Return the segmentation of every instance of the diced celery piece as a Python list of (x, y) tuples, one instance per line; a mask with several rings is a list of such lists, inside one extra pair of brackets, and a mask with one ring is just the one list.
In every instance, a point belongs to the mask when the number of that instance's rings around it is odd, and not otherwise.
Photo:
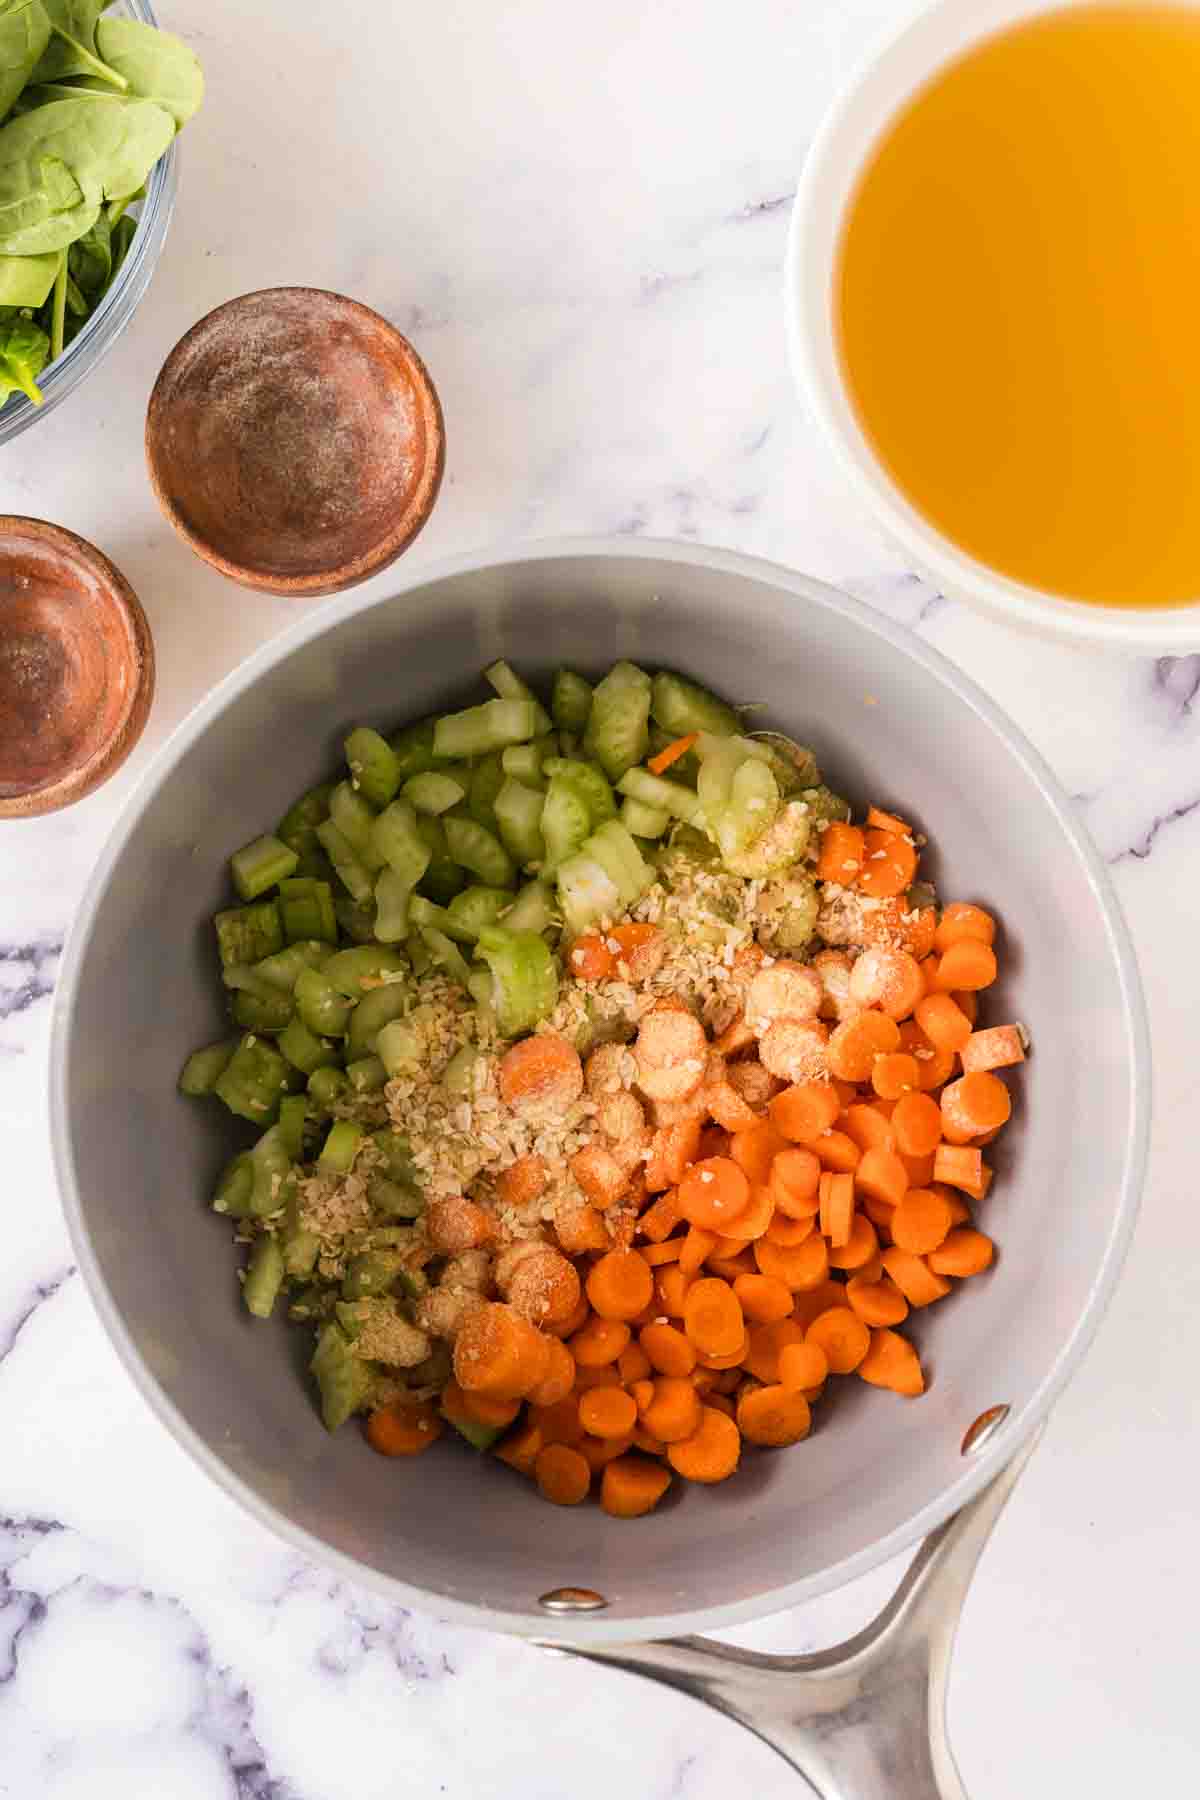
[(280, 1140), (290, 1160), (295, 1163), (303, 1161), (304, 1139), (304, 1129), (307, 1113), (307, 1103), (305, 1095), (286, 1095), (280, 1102), (278, 1128)]
[(322, 1329), (310, 1366), (320, 1392), (323, 1423), (329, 1431), (336, 1430), (367, 1401), (372, 1385), (372, 1375), (366, 1364), (356, 1357), (347, 1337), (338, 1324), (331, 1322)]
[(295, 992), (295, 1004), (300, 1019), (310, 1032), (319, 1038), (345, 1036), (352, 1004), (339, 987), (335, 987), (324, 970), (306, 969), (298, 976)]
[(807, 849), (811, 832), (811, 814), (804, 802), (791, 801), (783, 806), (773, 824), (742, 851), (722, 852), (722, 861), (729, 871), (746, 879), (762, 879), (780, 873), (798, 861)]
[(274, 990), (284, 994), (293, 994), (298, 976), (307, 968), (321, 968), (332, 954), (329, 944), (316, 940), (300, 940), (256, 964), (255, 973)]
[(462, 712), (441, 717), (436, 722), (433, 747), (436, 755), (454, 760), (500, 750), (509, 744), (524, 742), (537, 735), (542, 728), (539, 722), (537, 702), (521, 699), (496, 699)]
[(390, 867), (381, 872), (375, 883), (375, 904), (374, 937), (378, 942), (389, 945), (403, 942), (408, 934), (411, 889), (402, 876)]
[(545, 850), (543, 868), (547, 874), (555, 874), (566, 860), (580, 849), (591, 828), (591, 818), (586, 800), (576, 784), (563, 775), (555, 774), (551, 778), (541, 817), (541, 828)]
[(620, 812), (620, 821), (634, 838), (654, 840), (665, 836), (671, 825), (671, 815), (665, 811), (661, 811), (636, 799), (626, 797)]
[(295, 802), (281, 821), (274, 834), (301, 859), (297, 874), (323, 879), (321, 869), (326, 863), (314, 828), (328, 818), (329, 796), (332, 790), (332, 783), (326, 783), (312, 789)]
[(544, 932), (556, 922), (553, 889), (546, 881), (534, 880), (525, 885), (504, 912), (500, 921), (509, 930)]
[(493, 978), (492, 1002), (501, 1034), (509, 1038), (528, 1031), (552, 1012), (558, 997), (558, 971), (552, 954), (540, 935), (527, 931), (513, 931), (493, 926), (484, 928), (479, 937), (479, 955), (487, 964)]
[(234, 885), (241, 899), (248, 903), (258, 898), (280, 882), (293, 876), (299, 862), (299, 855), (274, 836), (262, 836), (242, 848), (231, 858), (231, 871)]
[(503, 1433), (503, 1428), (480, 1423), (455, 1409), (453, 1416), (443, 1405), (441, 1409), (443, 1417), (448, 1421), (463, 1439), (478, 1451), (482, 1452), (491, 1448)]
[(270, 989), (263, 991), (240, 990), (236, 993), (231, 1008), (232, 1021), (243, 1031), (273, 1034), (285, 1028), (293, 1016), (293, 1003), (288, 995)]
[(484, 670), (484, 677), (502, 699), (531, 701), (535, 708), (536, 732), (541, 735), (551, 730), (552, 722), (531, 688), (515, 672), (507, 663), (501, 660)]
[(422, 927), (421, 933), (422, 938), (430, 952), (434, 965), (443, 969), (452, 979), (465, 987), (469, 974), (469, 968), (460, 951), (449, 936), (434, 927)]
[[(496, 923), (514, 901), (511, 890), (475, 884), (465, 889), (451, 901), (446, 915), (459, 929), (448, 933), (462, 941), (474, 942), (485, 925)], [(440, 920), (432, 918), (424, 922), (441, 929), (448, 929)]]
[(410, 988), (405, 982), (391, 982), (366, 992), (350, 1014), (346, 1048), (348, 1056), (353, 1060), (375, 1053), (377, 1035), (384, 1025), (403, 1015), (410, 1002)]
[(377, 945), (362, 945), (339, 951), (324, 965), (321, 974), (339, 993), (356, 1000), (391, 979), (408, 974), (409, 965), (403, 953), (391, 946)]
[(464, 783), (448, 773), (429, 771), (410, 778), (404, 785), (402, 795), (417, 812), (436, 816), (448, 811), (465, 799), (468, 789)]
[(371, 1055), (346, 1064), (346, 1074), (352, 1090), (357, 1094), (362, 1095), (379, 1092), (386, 1084), (388, 1078), (385, 1066), (377, 1055)]
[(317, 835), (341, 883), (356, 902), (363, 902), (371, 898), (373, 887), (371, 872), (356, 854), (352, 845), (331, 818), (316, 828)]
[(290, 1021), (277, 1040), (279, 1049), (289, 1063), (306, 1075), (312, 1075), (316, 1070), (335, 1065), (338, 1060), (338, 1050), (332, 1042), (312, 1032), (302, 1019), (298, 1017)]
[(554, 681), (551, 708), (555, 725), (560, 731), (580, 735), (585, 731), (592, 704), (593, 692), (591, 684), (573, 671), (563, 668), (557, 671)]
[(562, 863), (557, 874), (558, 894), (566, 928), (570, 935), (576, 936), (588, 929), (603, 917), (616, 917), (623, 911), (620, 891), (616, 883), (595, 857), (582, 850)]
[(284, 1202), (284, 1184), (291, 1170), (291, 1162), (277, 1127), (270, 1127), (259, 1139), (252, 1149), (233, 1159), (222, 1175), (213, 1203), (213, 1211), (234, 1218), (265, 1217), (279, 1210)]
[[(449, 852), (455, 862), (489, 886), (510, 887), (514, 884), (516, 869), (508, 852), (494, 835), (471, 819), (450, 817), (443, 821)], [(495, 702), (494, 704), (519, 704), (523, 703)]]
[(432, 855), (418, 829), (416, 811), (408, 800), (402, 798), (394, 801), (375, 821), (372, 834), (374, 844), (382, 862), (386, 862), (411, 890), (415, 887), (427, 870)]
[(344, 1175), (350, 1172), (364, 1136), (362, 1127), (352, 1121), (338, 1120), (331, 1128), (317, 1161), (317, 1167), (323, 1174)]
[(735, 736), (740, 728), (740, 722), (734, 710), (702, 686), (672, 672), (661, 672), (654, 677), (652, 707), (654, 720), (669, 736), (672, 741), (695, 732), (707, 732), (716, 736)]
[(377, 1172), (370, 1177), (368, 1183), (368, 1196), (372, 1205), (378, 1213), (390, 1218), (417, 1219), (425, 1209), (424, 1197), (417, 1188)]
[(603, 825), (589, 837), (584, 849), (605, 867), (618, 887), (625, 907), (632, 905), (652, 883), (653, 873), (642, 857), (629, 832), (615, 819)]
[(496, 798), (495, 809), (500, 835), (505, 848), (518, 866), (542, 863), (545, 855), (545, 846), (540, 826), (546, 796), (540, 790), (525, 786), (522, 782), (508, 778)]
[(390, 740), (392, 749), (398, 760), (399, 779), (401, 783), (414, 775), (441, 767), (446, 760), (435, 755), (433, 746), (436, 720), (431, 717), (404, 728)]
[(747, 759), (734, 772), (727, 805), (714, 823), (715, 834), (723, 856), (736, 855), (745, 850), (773, 825), (780, 808), (779, 788), (771, 769), (766, 763)]
[(335, 916), (342, 935), (349, 938), (356, 944), (364, 945), (378, 941), (375, 937), (375, 905), (373, 894), (366, 900), (359, 902), (341, 896), (334, 900)]
[(271, 1317), (284, 1277), (284, 1262), (283, 1253), (274, 1236), (264, 1235), (257, 1240), (249, 1258), (242, 1287), (242, 1298), (247, 1309), (255, 1318), (264, 1319)]
[(697, 823), (703, 810), (698, 794), (683, 785), (656, 776), (644, 769), (629, 769), (617, 784), (620, 793), (689, 823)]
[(417, 834), (431, 854), (429, 864), (418, 885), (421, 894), (444, 907), (466, 883), (466, 875), (450, 858), (444, 829), (439, 818), (419, 813), (416, 818)]
[(424, 927), (431, 927), (443, 932), (460, 943), (473, 944), (477, 935), (477, 929), (460, 921), (451, 909), (455, 903), (452, 898), (449, 908), (445, 908), (420, 895), (414, 895), (410, 904), (410, 925), (418, 934)]
[(483, 827), (494, 832), (496, 828), (494, 801), (506, 779), (501, 752), (495, 751), (478, 759), (473, 767), (467, 801), (469, 815)]
[(617, 805), (611, 785), (596, 765), (577, 758), (556, 757), (547, 759), (544, 765), (546, 776), (564, 778), (570, 781), (588, 809), (590, 825), (592, 829), (617, 816)]
[(307, 1090), (310, 1107), (317, 1114), (328, 1115), (336, 1105), (350, 1093), (349, 1082), (343, 1070), (332, 1066), (325, 1066), (314, 1071), (309, 1079)]
[(394, 750), (377, 731), (360, 726), (350, 733), (345, 742), (345, 754), (353, 785), (376, 810), (382, 809), (393, 799), (401, 784), (400, 761)]
[(586, 750), (599, 761), (609, 779), (615, 782), (628, 769), (643, 760), (648, 746), (648, 725), (652, 692), (651, 680), (642, 670), (627, 662), (618, 662), (595, 689), (584, 741)]
[(442, 1080), (447, 1092), (459, 1098), (471, 1093), (474, 1087), (474, 1072), (482, 1054), (477, 1045), (465, 1044), (454, 1055), (443, 1073)]
[(420, 1064), (424, 1054), (424, 1042), (419, 1032), (407, 1020), (397, 1019), (384, 1026), (379, 1032), (376, 1041), (376, 1053), (384, 1065), (389, 1077), (394, 1079), (406, 1070)]
[(237, 1046), (238, 1040), (233, 1038), (197, 1050), (186, 1061), (178, 1083), (180, 1092), (190, 1097), (203, 1097), (212, 1093), (217, 1082), (227, 1066)]
[(250, 1034), (241, 1040), (222, 1074), (214, 1084), (213, 1091), (232, 1112), (260, 1126), (273, 1122), (281, 1095), (286, 1089), (286, 1064), (275, 1046)]
[(284, 934), (289, 942), (318, 940), (332, 944), (337, 942), (337, 926), (332, 889), (328, 883), (311, 878), (294, 879), (281, 882), (278, 906)]
[(384, 858), (374, 839), (375, 809), (346, 781), (335, 786), (330, 797), (330, 820), (349, 844), (355, 856), (370, 875), (375, 875), (383, 865)]
[(223, 911), (215, 915), (214, 920), (222, 966), (251, 966), (283, 948), (283, 937), (279, 909), (275, 901), (261, 901), (255, 904)]

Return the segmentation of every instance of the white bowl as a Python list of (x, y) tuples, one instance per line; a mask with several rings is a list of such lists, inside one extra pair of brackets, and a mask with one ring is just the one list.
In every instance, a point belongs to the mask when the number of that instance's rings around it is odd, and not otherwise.
[(1020, 20), (1085, 0), (942, 0), (913, 19), (871, 56), (831, 107), (812, 145), (794, 205), (785, 278), (787, 326), (793, 371), (837, 461), (857, 495), (888, 538), (938, 588), (1011, 624), (1092, 645), (1129, 651), (1182, 652), (1200, 650), (1200, 603), (1149, 609), (1122, 609), (1073, 601), (1011, 580), (971, 557), (946, 538), (908, 502), (883, 467), (862, 430), (845, 385), (837, 343), (833, 300), (835, 268), (847, 206), (876, 143), (902, 106), (940, 69), (976, 42)]

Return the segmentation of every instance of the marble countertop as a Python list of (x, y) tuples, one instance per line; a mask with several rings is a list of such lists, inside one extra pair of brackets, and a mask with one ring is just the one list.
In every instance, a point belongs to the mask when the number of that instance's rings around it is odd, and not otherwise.
[[(981, 680), (1041, 747), (1073, 795), (1112, 870), (1143, 960), (1157, 1051), (1157, 1116), (1146, 1202), (1126, 1275), (1088, 1362), (1067, 1393), (984, 1558), (965, 1616), (951, 1689), (950, 1731), (973, 1800), (1077, 1794), (1192, 1793), (1200, 1784), (1200, 1725), (1194, 1700), (1200, 1255), (1191, 1128), (1199, 1093), (1189, 1022), (1200, 999), (1194, 882), (1200, 869), (1200, 657), (1116, 660), (1014, 637), (922, 586), (857, 517), (795, 400), (785, 361), (779, 282), (791, 193), (821, 109), (873, 35), (907, 10), (901, 0), (752, 0), (734, 11), (711, 0), (616, 0), (597, 10), (546, 0), (445, 0), (431, 11), (352, 0), (323, 9), (274, 0), (164, 0), (163, 10), (206, 61), (211, 97), (184, 144), (180, 206), (161, 269), (135, 324), (87, 387), (0, 456), (0, 510), (45, 515), (94, 539), (125, 569), (149, 611), (161, 660), (157, 705), (136, 757), (107, 790), (62, 816), (0, 828), (0, 1121), (5, 1151), (0, 1299), (0, 1795), (5, 1800), (334, 1800), (391, 1795), (597, 1800), (619, 1787), (641, 1800), (712, 1800), (734, 1790), (780, 1800), (801, 1786), (763, 1746), (679, 1697), (395, 1608), (343, 1584), (254, 1527), (196, 1471), (137, 1397), (104, 1337), (73, 1265), (51, 1171), (43, 1090), (50, 1005), (64, 934), (118, 808), (157, 745), (216, 679), (293, 617), (292, 606), (228, 587), (189, 555), (158, 516), (143, 470), (140, 427), (151, 380), (176, 337), (214, 303), (257, 286), (309, 282), (356, 294), (410, 332), (438, 381), (449, 421), (449, 477), (409, 566), (464, 547), (567, 532), (647, 532), (756, 551), (837, 583), (915, 630)], [(862, 1622), (896, 1572), (736, 1635), (758, 1648), (809, 1649)]]

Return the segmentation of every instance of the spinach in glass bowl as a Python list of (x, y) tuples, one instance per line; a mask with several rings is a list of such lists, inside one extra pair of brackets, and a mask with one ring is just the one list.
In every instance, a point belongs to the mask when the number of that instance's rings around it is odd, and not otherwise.
[(0, 0), (0, 443), (10, 439), (72, 391), (115, 341), (143, 296), (164, 243), (175, 193), (174, 138), (202, 103), (203, 77), (195, 54), (179, 39), (159, 30), (147, 0), (127, 0), (106, 9), (102, 0)]

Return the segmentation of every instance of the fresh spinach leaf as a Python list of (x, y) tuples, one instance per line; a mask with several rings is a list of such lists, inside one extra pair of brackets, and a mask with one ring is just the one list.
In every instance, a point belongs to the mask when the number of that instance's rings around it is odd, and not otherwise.
[(28, 309), (36, 310), (44, 304), (52, 290), (59, 266), (59, 254), (53, 253), (48, 255), (15, 257), (0, 255), (0, 317), (5, 308)]
[(98, 296), (104, 292), (112, 273), (112, 231), (106, 211), (102, 210), (94, 226), (69, 249), (69, 272), (84, 294)]
[(7, 116), (29, 82), (50, 41), (51, 33), (50, 21), (41, 0), (0, 0), (0, 121)]
[(14, 392), (21, 392), (36, 405), (41, 405), (43, 397), (36, 382), (50, 358), (50, 338), (33, 320), (18, 316), (0, 330), (0, 399)]
[(152, 102), (133, 99), (115, 103), (82, 93), (75, 99), (53, 101), (0, 127), (0, 207), (42, 186), (42, 159), (55, 156), (69, 168), (83, 195), (80, 204), (30, 227), (0, 235), (0, 253), (22, 255), (65, 249), (95, 225), (104, 198), (124, 198), (141, 186), (176, 134), (171, 115)]
[[(101, 18), (95, 38), (105, 63), (125, 78), (130, 95), (155, 102), (171, 113), (179, 130), (200, 110), (205, 90), (203, 73), (197, 55), (179, 37), (138, 22), (115, 17)], [(89, 89), (99, 85), (90, 80), (86, 84)]]
[(99, 20), (109, 0), (43, 0), (52, 30), (52, 36), (33, 73), (33, 80), (51, 82), (75, 75), (93, 76), (123, 92), (127, 84), (124, 76), (109, 67), (97, 50), (96, 37)]

